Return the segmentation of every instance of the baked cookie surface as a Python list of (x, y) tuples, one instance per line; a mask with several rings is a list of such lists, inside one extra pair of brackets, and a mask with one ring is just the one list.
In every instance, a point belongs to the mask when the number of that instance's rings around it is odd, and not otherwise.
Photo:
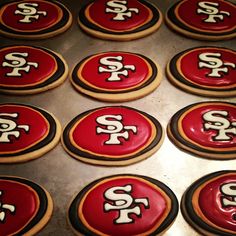
[(60, 139), (61, 129), (60, 123), (58, 121), (54, 116), (43, 109), (28, 105), (13, 103), (7, 103), (5, 104), (0, 104), (0, 163), (12, 163), (23, 162), (31, 160), (37, 158), (41, 156), (56, 146)]
[(182, 198), (181, 204), (181, 208), (183, 215), (187, 222), (199, 232), (204, 235), (212, 235), (231, 236), (236, 235), (235, 212), (235, 197), (236, 175), (236, 170), (227, 170), (212, 173), (205, 176), (201, 178), (196, 181), (187, 189)]
[(169, 123), (167, 129), (167, 133), (170, 139), (176, 146), (185, 151), (195, 155), (207, 158), (224, 160), (236, 158), (236, 106), (234, 103), (220, 102), (214, 101), (216, 102), (205, 102), (192, 104), (182, 109), (173, 115)]
[(132, 108), (121, 106), (112, 106), (110, 107), (103, 107), (87, 111), (77, 116), (67, 124), (63, 132), (62, 143), (65, 149), (69, 154), (77, 159), (87, 163), (101, 165), (127, 165), (147, 158), (159, 149), (163, 141), (164, 137), (163, 130), (159, 122), (153, 117), (145, 113)]
[(160, 67), (150, 59), (143, 55), (127, 52), (115, 51), (117, 52), (105, 52), (92, 55), (84, 59), (75, 66), (71, 76), (71, 81), (74, 87), (79, 91), (87, 95), (100, 100), (115, 102), (127, 101), (140, 98), (152, 92), (161, 83), (161, 74)]
[(0, 192), (1, 210), (0, 214), (1, 230), (1, 235), (23, 235), (27, 236), (34, 235), (40, 231), (48, 222), (51, 217), (53, 209), (53, 203), (50, 194), (43, 188), (37, 184), (29, 180), (18, 177), (12, 176), (0, 176)]
[(0, 48), (0, 64), (2, 65), (0, 68), (0, 92), (3, 93), (20, 95), (31, 94), (39, 93), (53, 88), (58, 86), (63, 83), (66, 78), (68, 74), (68, 67), (65, 61), (61, 56), (54, 52), (45, 48), (32, 46), (20, 45), (14, 45)]
[(235, 23), (236, 13), (236, 5), (230, 1), (222, 0), (213, 0), (209, 1), (195, 0), (183, 0), (176, 3), (171, 7), (168, 10), (165, 17), (167, 25), (171, 27), (174, 30), (188, 37), (194, 38), (202, 40), (223, 40), (232, 38), (236, 36), (236, 27)]
[(35, 0), (23, 0), (21, 1), (14, 1), (0, 5), (0, 34), (6, 36), (15, 38), (28, 39), (37, 39), (48, 38), (54, 36), (63, 32), (69, 28), (72, 22), (72, 16), (66, 7), (57, 1)]
[(211, 47), (202, 47), (192, 48), (179, 53), (171, 59), (167, 66), (167, 75), (169, 79), (173, 84), (182, 89), (188, 92), (193, 93), (198, 95), (214, 97), (230, 97), (236, 95), (236, 83), (235, 79), (236, 75), (236, 51), (230, 49), (219, 47)]
[(92, 182), (79, 192), (73, 200), (69, 208), (68, 215), (69, 222), (73, 229), (76, 235), (87, 235), (91, 236), (98, 235), (124, 235), (122, 236), (138, 235), (142, 236), (147, 235), (158, 235), (164, 232), (170, 227), (178, 213), (178, 201), (171, 189), (161, 182), (152, 178), (144, 176), (124, 174), (106, 177)]
[(112, 0), (97, 0), (91, 1), (89, 3), (82, 7), (79, 13), (78, 21), (80, 26), (84, 31), (93, 36), (104, 39), (120, 41), (125, 41), (143, 37), (154, 32), (160, 27), (162, 20), (162, 15), (158, 8), (144, 0), (134, 0), (124, 1), (120, 0), (116, 1)]

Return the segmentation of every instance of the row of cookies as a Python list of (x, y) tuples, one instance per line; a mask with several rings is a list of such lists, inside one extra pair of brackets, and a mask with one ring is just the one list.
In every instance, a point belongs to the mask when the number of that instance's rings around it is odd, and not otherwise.
[[(70, 225), (76, 235), (108, 235), (117, 236), (121, 235), (125, 236), (136, 235), (162, 235), (173, 223), (179, 211), (179, 204), (177, 198), (170, 188), (163, 183), (155, 179), (145, 176), (129, 174), (123, 174), (104, 177), (96, 180), (86, 186), (73, 198), (67, 211), (67, 218)], [(196, 181), (187, 189), (182, 197), (181, 206), (182, 213), (185, 218), (196, 230), (205, 235), (215, 235), (230, 236), (235, 235), (235, 214), (233, 210), (236, 203), (235, 201), (236, 171), (219, 171), (204, 176)], [(1, 235), (34, 235), (40, 231), (49, 221), (53, 212), (53, 201), (48, 191), (36, 183), (24, 178), (13, 176), (0, 176), (1, 212), (0, 216), (1, 228)]]
[[(125, 41), (140, 38), (152, 33), (158, 29), (162, 22), (162, 14), (158, 8), (145, 0), (126, 1), (122, 0), (97, 0), (85, 4), (80, 10), (78, 20), (80, 27), (86, 32), (96, 37), (112, 40)], [(57, 1), (34, 0), (33, 2), (17, 1), (3, 3), (0, 7), (0, 33), (9, 37), (32, 39), (38, 39), (51, 37), (61, 33), (68, 29), (72, 22), (72, 15), (67, 8)], [(183, 0), (178, 2), (169, 8), (166, 14), (166, 24), (178, 32), (190, 37), (207, 40), (221, 40), (236, 37), (235, 26), (236, 8), (234, 4), (229, 1), (221, 0), (208, 1), (190, 0)]]
[[(154, 91), (160, 84), (162, 77), (162, 73), (159, 65), (148, 57), (136, 53), (116, 51), (110, 51), (91, 55), (81, 60), (73, 69), (70, 76), (72, 84), (79, 92), (102, 101), (117, 102), (122, 102), (140, 98)], [(174, 85), (188, 92), (200, 95), (214, 97), (231, 97), (236, 95), (236, 85), (235, 81), (236, 71), (236, 51), (227, 48), (206, 46), (188, 49), (175, 55), (169, 62), (166, 68), (167, 76)], [(0, 92), (10, 94), (22, 95), (29, 94), (33, 94), (48, 90), (61, 84), (68, 77), (68, 66), (62, 56), (48, 49), (34, 46), (18, 45), (3, 47), (0, 50), (0, 63), (2, 66), (0, 73)]]

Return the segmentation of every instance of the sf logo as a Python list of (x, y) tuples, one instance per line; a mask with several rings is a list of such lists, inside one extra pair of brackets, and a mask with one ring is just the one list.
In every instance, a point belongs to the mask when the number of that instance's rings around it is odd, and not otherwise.
[(34, 20), (38, 20), (40, 16), (41, 15), (46, 16), (47, 14), (47, 12), (45, 11), (38, 11), (37, 8), (39, 5), (36, 3), (21, 3), (17, 5), (18, 9), (14, 11), (16, 15), (19, 14), (23, 16), (24, 16), (24, 18), (20, 20), (19, 21), (19, 22), (26, 23), (30, 23)]
[[(104, 210), (105, 212), (114, 211), (119, 211), (119, 216), (113, 221), (117, 224), (122, 224), (133, 223), (134, 221), (135, 220), (130, 217), (134, 215), (141, 216), (141, 209), (140, 205), (142, 204), (145, 208), (150, 208), (148, 198), (133, 198), (131, 195), (132, 189), (132, 185), (127, 184), (129, 185), (113, 187), (106, 190), (105, 194), (104, 192), (105, 199), (108, 200), (104, 202)], [(114, 202), (111, 205), (110, 201)]]
[[(0, 223), (4, 222), (6, 218), (6, 211), (8, 211), (13, 214), (14, 212), (15, 214), (16, 207), (13, 205), (0, 202)], [(3, 193), (4, 192), (0, 190), (0, 197)]]
[(5, 60), (2, 64), (3, 68), (4, 67), (12, 68), (11, 72), (6, 73), (7, 76), (20, 77), (22, 76), (21, 71), (29, 72), (32, 66), (33, 67), (38, 68), (38, 63), (32, 62), (28, 62), (25, 58), (29, 57), (28, 56), (28, 53), (13, 52), (6, 55), (5, 56)]
[[(19, 125), (14, 121), (11, 119), (9, 118), (18, 118), (18, 114), (16, 113), (0, 113), (0, 137), (0, 143), (10, 143), (11, 141), (9, 137), (9, 136), (13, 136), (19, 139), (20, 133), (19, 129), (22, 129), (26, 131), (24, 132), (28, 132), (29, 130), (29, 126), (27, 125)], [(1, 118), (1, 117), (5, 117), (3, 118)]]
[[(224, 76), (221, 74), (223, 73), (227, 74), (229, 72), (229, 68), (235, 69), (236, 68), (236, 64), (229, 62), (223, 62), (223, 60), (221, 58), (221, 53), (201, 53), (199, 56), (199, 64), (198, 62), (199, 68), (207, 68), (211, 70), (211, 72), (207, 75), (210, 77), (215, 77), (219, 78)], [(220, 73), (221, 71), (222, 73)]]
[[(109, 139), (105, 141), (105, 144), (112, 145), (117, 145), (121, 144), (120, 138), (125, 138), (123, 139), (128, 140), (130, 135), (129, 131), (134, 133), (135, 135), (137, 132), (137, 127), (135, 126), (124, 126), (122, 123), (122, 116), (120, 115), (105, 115), (98, 117), (96, 120), (98, 124), (102, 126), (102, 127), (99, 126), (96, 127), (96, 130), (97, 134), (107, 134), (109, 135)], [(104, 127), (105, 125), (105, 128), (102, 128)]]
[(136, 8), (128, 8), (127, 5), (127, 1), (123, 0), (111, 0), (106, 3), (107, 6), (105, 10), (106, 13), (112, 13), (116, 14), (114, 18), (113, 16), (113, 20), (122, 21), (123, 21), (127, 18), (131, 18), (133, 12), (137, 14), (139, 13), (139, 10)]
[(209, 111), (207, 112), (203, 115), (204, 125), (205, 130), (215, 130), (217, 134), (213, 137), (213, 140), (218, 141), (229, 141), (233, 139), (232, 135), (233, 136), (236, 136), (236, 121), (232, 121), (232, 122), (227, 119), (229, 114), (227, 111), (220, 110), (218, 111)]
[(100, 64), (103, 66), (99, 66), (98, 70), (100, 74), (101, 73), (105, 73), (103, 72), (110, 73), (110, 75), (106, 80), (110, 82), (121, 81), (122, 81), (122, 78), (120, 78), (120, 75), (122, 75), (126, 77), (128, 76), (128, 70), (135, 71), (135, 66), (133, 65), (123, 65), (122, 60), (123, 60), (122, 56), (118, 56), (114, 57), (110, 56), (112, 57), (105, 57), (100, 59)]
[(207, 19), (206, 17), (203, 21), (207, 23), (217, 23), (217, 19), (221, 21), (223, 21), (225, 16), (230, 16), (230, 13), (226, 11), (221, 11), (217, 8), (219, 8), (219, 3), (203, 1), (201, 2), (199, 2), (198, 5), (197, 13), (199, 14), (203, 14), (207, 15)]

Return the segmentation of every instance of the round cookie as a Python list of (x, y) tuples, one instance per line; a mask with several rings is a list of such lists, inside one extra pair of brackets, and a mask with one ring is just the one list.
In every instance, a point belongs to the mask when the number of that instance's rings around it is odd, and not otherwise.
[(28, 105), (13, 103), (7, 103), (5, 104), (0, 104), (0, 163), (15, 163), (28, 161), (37, 158), (41, 156), (56, 146), (60, 139), (61, 130), (61, 126), (57, 119), (51, 114), (46, 111), (36, 107)]
[(13, 1), (6, 3), (0, 5), (0, 34), (9, 37), (25, 39), (40, 39), (52, 37), (61, 33), (62, 33), (68, 29), (72, 23), (72, 16), (66, 7), (57, 1), (33, 0), (22, 0), (20, 1)]
[(77, 116), (67, 124), (63, 132), (62, 139), (62, 143), (65, 149), (69, 154), (77, 159), (87, 163), (100, 165), (111, 166), (115, 165), (120, 166), (131, 164), (142, 160), (148, 157), (158, 150), (163, 142), (164, 136), (163, 130), (159, 122), (153, 117), (136, 109), (123, 106), (112, 106), (110, 107), (103, 107), (87, 111)]
[(63, 83), (66, 78), (68, 74), (68, 67), (66, 63), (62, 57), (56, 53), (50, 50), (44, 48), (32, 46), (21, 45), (14, 45), (0, 48), (0, 92), (3, 93), (21, 95), (30, 94), (34, 94), (42, 92), (53, 88)]
[(169, 79), (173, 84), (182, 89), (188, 92), (195, 94), (204, 96), (219, 97), (230, 97), (236, 95), (236, 83), (235, 79), (236, 75), (236, 51), (230, 49), (218, 47), (212, 47), (207, 46), (203, 47), (198, 47), (189, 49), (179, 53), (173, 57), (170, 61), (167, 66), (167, 75)]
[(209, 174), (201, 178), (196, 181), (187, 189), (182, 198), (181, 204), (181, 208), (183, 215), (187, 222), (199, 232), (203, 235), (212, 236), (212, 235), (231, 236), (236, 236), (235, 212), (236, 204), (235, 200), (236, 192), (236, 170), (228, 170), (226, 171), (220, 171)]
[(170, 227), (178, 213), (178, 201), (172, 190), (160, 181), (144, 176), (125, 174), (105, 177), (89, 184), (79, 192), (73, 200), (69, 208), (68, 215), (69, 223), (76, 235), (85, 235), (89, 236), (102, 235), (126, 236), (135, 235), (143, 236), (150, 235), (160, 235), (163, 233)]
[(135, 39), (143, 37), (152, 33), (157, 30), (160, 26), (162, 21), (162, 15), (158, 8), (144, 0), (100, 0), (91, 1), (82, 7), (79, 13), (78, 22), (80, 26), (84, 31), (93, 36), (104, 39), (120, 41), (126, 41)]
[(105, 52), (92, 55), (84, 59), (75, 66), (71, 76), (71, 81), (74, 87), (79, 91), (87, 95), (97, 99), (112, 102), (122, 102), (140, 98), (152, 92), (161, 83), (161, 74), (159, 65), (158, 65), (148, 58), (140, 54), (116, 51), (117, 52)]
[(18, 177), (12, 176), (0, 176), (0, 192), (1, 210), (0, 215), (1, 231), (1, 235), (23, 235), (27, 236), (34, 235), (40, 231), (48, 222), (51, 217), (53, 209), (53, 203), (50, 194), (43, 188), (37, 184), (29, 180)]
[(232, 2), (225, 0), (213, 0), (209, 1), (197, 0), (181, 0), (169, 8), (167, 12), (165, 17), (167, 25), (172, 29), (188, 37), (203, 40), (211, 40), (209, 41), (224, 40), (236, 37), (236, 27), (235, 23), (236, 13), (236, 5)]
[(236, 105), (232, 103), (220, 102), (214, 101), (216, 102), (203, 102), (189, 105), (176, 113), (171, 119), (167, 128), (167, 133), (170, 139), (176, 146), (185, 151), (195, 155), (207, 158), (224, 160), (236, 158)]

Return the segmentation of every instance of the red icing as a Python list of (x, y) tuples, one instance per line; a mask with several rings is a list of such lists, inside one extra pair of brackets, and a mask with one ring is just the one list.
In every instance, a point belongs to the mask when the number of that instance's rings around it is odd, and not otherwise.
[[(1, 204), (9, 204), (15, 206), (15, 211), (16, 212), (12, 213), (8, 210), (4, 210), (5, 214), (6, 212), (4, 223), (1, 223), (1, 235), (11, 235), (16, 233), (26, 225), (28, 224), (31, 219), (38, 211), (39, 205), (36, 193), (28, 186), (14, 181), (6, 180), (0, 180), (0, 189), (2, 192), (0, 199)], [(1, 212), (3, 209), (1, 206)]]
[[(149, 70), (147, 62), (139, 56), (135, 54), (120, 52), (106, 52), (108, 53), (103, 53), (95, 56), (89, 59), (84, 65), (82, 71), (82, 77), (86, 82), (93, 86), (104, 89), (112, 89), (117, 90), (131, 88), (139, 85), (149, 79)], [(131, 65), (135, 66), (135, 70), (127, 69), (128, 73), (128, 76), (120, 75), (118, 76), (122, 79), (119, 81), (106, 81), (111, 76), (110, 72), (98, 72), (99, 67), (104, 67), (102, 68), (108, 69), (108, 65), (103, 65), (100, 63), (100, 59), (106, 57), (117, 57), (122, 56), (121, 62), (116, 59), (110, 59), (108, 60), (121, 63), (125, 66), (126, 65)]]
[[(179, 4), (179, 8), (176, 12), (181, 21), (185, 24), (195, 28), (199, 31), (204, 31), (204, 30), (213, 32), (226, 31), (231, 30), (235, 28), (236, 8), (233, 4), (222, 0), (209, 0), (205, 1), (197, 0), (184, 0)], [(220, 11), (225, 11), (230, 13), (230, 17), (229, 18), (226, 14), (224, 17), (222, 21), (218, 19), (216, 19), (217, 23), (208, 22), (204, 22), (205, 19), (209, 16), (203, 13), (197, 14), (198, 4), (200, 2), (209, 2), (218, 3), (219, 7), (214, 6)], [(212, 4), (211, 7), (213, 7)]]
[[(210, 56), (211, 58), (220, 59), (224, 63), (231, 63), (235, 64), (236, 60), (236, 52), (231, 51), (218, 48), (215, 49), (211, 48), (203, 48), (199, 49), (194, 49), (187, 53), (181, 58), (180, 63), (180, 68), (182, 73), (186, 79), (190, 81), (199, 85), (206, 86), (220, 87), (225, 86), (231, 86), (236, 84), (236, 68), (229, 66), (225, 66), (223, 65), (219, 68), (227, 67), (228, 73), (220, 72), (221, 77), (212, 77), (208, 75), (213, 71), (210, 68), (204, 67), (199, 68), (199, 61), (200, 63), (199, 55), (203, 53), (220, 53), (221, 55), (220, 57), (216, 56)], [(204, 63), (209, 63), (208, 61)]]
[[(24, 31), (37, 31), (45, 29), (51, 27), (57, 23), (62, 17), (62, 13), (60, 9), (54, 4), (47, 1), (35, 0), (31, 1), (31, 0), (27, 1), (22, 1), (8, 4), (2, 14), (2, 23), (6, 25), (6, 26), (15, 30)], [(39, 14), (39, 18), (37, 19), (33, 19), (31, 23), (20, 22), (24, 17), (24, 15), (20, 14), (14, 14), (17, 9), (21, 11), (22, 13), (22, 9), (19, 9), (18, 6), (19, 3), (23, 3), (38, 4), (38, 7), (34, 7), (39, 11), (46, 11), (48, 15), (44, 16), (43, 14)], [(32, 5), (27, 5), (28, 7), (32, 7)]]
[[(236, 208), (235, 206), (231, 206), (225, 207), (222, 203), (222, 199), (223, 197), (229, 199), (227, 200), (233, 201), (233, 197), (231, 196), (227, 196), (223, 193), (221, 191), (221, 186), (228, 183), (232, 183), (236, 184), (236, 174), (231, 174), (233, 175), (222, 176), (216, 179), (211, 181), (200, 191), (199, 200), (199, 206), (206, 218), (214, 224), (225, 229), (231, 230), (235, 232), (236, 232), (236, 221), (235, 216), (236, 212)], [(235, 193), (235, 188), (234, 191)]]
[[(164, 197), (162, 192), (155, 188), (150, 184), (141, 180), (134, 178), (127, 177), (123, 177), (120, 179), (109, 179), (103, 183), (99, 184), (94, 188), (89, 193), (86, 197), (84, 202), (82, 206), (82, 212), (85, 219), (88, 223), (90, 227), (94, 228), (107, 235), (122, 236), (138, 235), (139, 234), (145, 233), (150, 230), (159, 223), (161, 218), (167, 209), (167, 203)], [(110, 204), (114, 204), (114, 202), (106, 200), (104, 196), (105, 191), (113, 187), (123, 187), (127, 185), (132, 185), (132, 192), (129, 194), (134, 198), (148, 198), (149, 204), (149, 208), (145, 208), (143, 204), (137, 204), (141, 208), (141, 218), (134, 214), (129, 215), (134, 221), (131, 223), (114, 224), (114, 220), (119, 217), (119, 210), (112, 210), (108, 212), (104, 212), (104, 202), (109, 202)], [(120, 194), (125, 194), (125, 192), (120, 189)], [(136, 205), (135, 203), (132, 207)]]
[[(142, 26), (147, 21), (150, 16), (150, 10), (142, 4), (136, 0), (131, 0), (127, 1), (126, 0), (127, 4), (121, 6), (126, 6), (127, 9), (132, 8), (137, 8), (139, 12), (137, 13), (136, 13), (132, 11), (131, 12), (132, 17), (125, 17), (125, 20), (116, 20), (112, 19), (117, 15), (114, 13), (106, 13), (106, 3), (110, 1), (108, 0), (98, 0), (93, 3), (89, 9), (89, 15), (94, 23), (94, 24), (98, 24), (101, 27), (112, 30), (117, 31), (132, 30), (135, 28)], [(114, 10), (114, 8), (110, 7), (109, 8)], [(117, 0), (116, 3), (118, 2)], [(116, 7), (119, 8), (121, 7)]]
[[(141, 114), (136, 111), (127, 108), (117, 107), (111, 107), (109, 108), (103, 108), (93, 112), (90, 114), (78, 124), (76, 126), (72, 134), (73, 139), (76, 144), (80, 147), (84, 149), (95, 153), (99, 155), (111, 155), (115, 157), (119, 157), (121, 155), (131, 154), (138, 151), (150, 142), (151, 136), (152, 128), (150, 124)], [(115, 144), (109, 145), (104, 143), (109, 139), (110, 135), (105, 133), (96, 134), (96, 127), (100, 127), (107, 128), (96, 122), (96, 118), (103, 115), (123, 115), (122, 126), (137, 126), (137, 134), (135, 134), (130, 130), (128, 130), (129, 136), (128, 141), (123, 138), (119, 138), (122, 144)]]
[(228, 111), (228, 117), (225, 117), (221, 115), (218, 115), (219, 117), (227, 119), (231, 122), (235, 122), (236, 120), (236, 109), (234, 105), (234, 107), (222, 104), (214, 105), (208, 104), (210, 105), (203, 105), (199, 107), (193, 109), (185, 114), (181, 123), (181, 125), (183, 129), (184, 134), (192, 141), (204, 146), (204, 147), (219, 148), (236, 148), (236, 135), (235, 135), (231, 133), (226, 134), (231, 137), (231, 140), (227, 141), (220, 141), (214, 140), (214, 136), (218, 135), (218, 130), (211, 129), (207, 130), (204, 130), (204, 125), (203, 127), (204, 121), (202, 116), (206, 113), (206, 112), (214, 110), (215, 111)]
[[(11, 142), (0, 142), (0, 154), (6, 153), (17, 152), (30, 147), (34, 145), (40, 141), (45, 138), (49, 131), (49, 126), (48, 122), (44, 116), (35, 110), (31, 108), (25, 106), (15, 105), (0, 105), (0, 119), (4, 119), (11, 120), (17, 123), (17, 125), (29, 125), (29, 131), (26, 131), (22, 128), (16, 128), (15, 130), (20, 132), (20, 136), (18, 138), (13, 135), (8, 136)], [(17, 113), (19, 117), (14, 118), (7, 116), (2, 116), (1, 113)], [(6, 123), (3, 120), (2, 124)]]
[[(12, 72), (13, 67), (5, 66), (0, 68), (0, 85), (5, 86), (28, 86), (33, 85), (44, 82), (44, 81), (52, 76), (57, 68), (56, 59), (48, 53), (42, 49), (35, 48), (27, 46), (16, 46), (12, 47), (4, 48), (0, 51), (0, 64), (2, 65), (4, 61), (12, 64), (13, 61), (6, 60), (5, 57), (7, 54), (14, 53), (27, 53), (28, 55), (27, 57), (17, 54), (13, 55), (17, 57), (22, 58), (28, 62), (38, 63), (37, 68), (31, 64), (29, 72), (24, 71), (22, 70), (18, 72), (22, 75), (20, 76), (8, 76), (7, 74)], [(26, 67), (26, 64), (21, 67)]]

